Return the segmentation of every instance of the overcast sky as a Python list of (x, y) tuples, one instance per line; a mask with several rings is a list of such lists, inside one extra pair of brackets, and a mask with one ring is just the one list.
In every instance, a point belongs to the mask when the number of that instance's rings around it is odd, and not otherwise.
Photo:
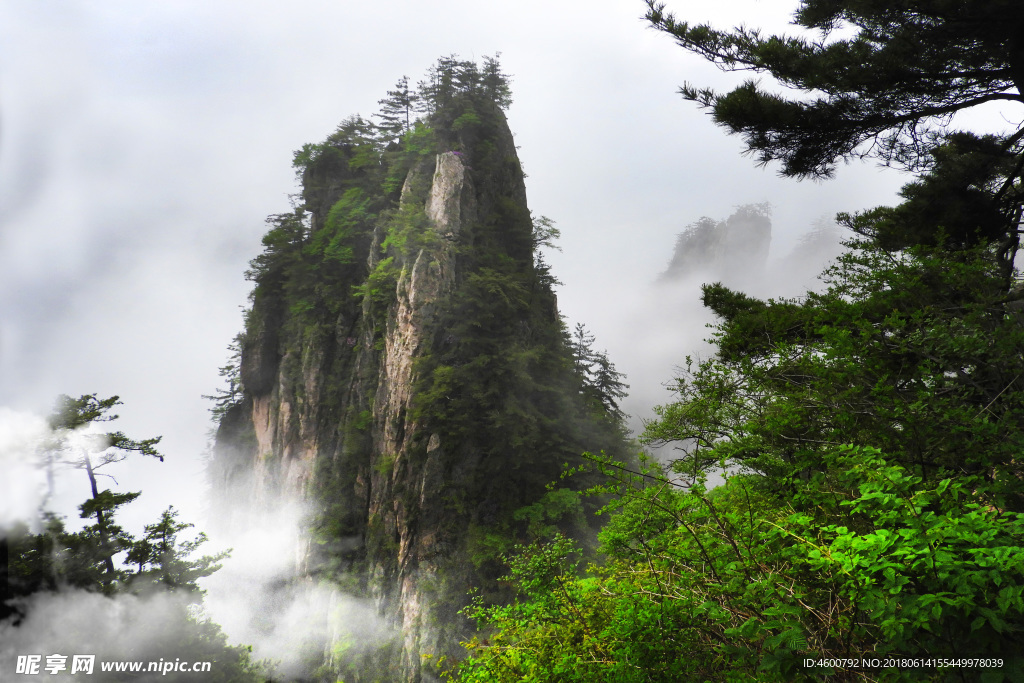
[[(216, 390), (228, 343), (239, 330), (249, 287), (242, 274), (257, 253), (266, 215), (289, 209), (288, 195), (298, 190), (290, 163), (293, 150), (326, 137), (347, 115), (374, 113), (376, 103), (403, 73), (416, 81), (441, 54), (475, 58), (500, 52), (505, 71), (511, 74), (514, 100), (508, 115), (527, 177), (530, 208), (562, 229), (561, 252), (548, 257), (559, 280), (559, 306), (571, 322), (584, 321), (631, 383), (635, 396), (625, 407), (639, 420), (668, 396), (660, 386), (705, 333), (700, 313), (651, 285), (669, 259), (676, 234), (703, 215), (724, 220), (738, 204), (769, 201), (774, 207), (773, 254), (783, 254), (819, 218), (891, 202), (905, 178), (869, 163), (840, 168), (836, 179), (823, 183), (789, 181), (741, 156), (742, 146), (676, 93), (683, 81), (725, 87), (738, 83), (743, 75), (722, 74), (644, 24), (642, 0), (445, 0), (244, 2), (103, 0), (14, 0), (0, 5), (0, 406), (44, 415), (58, 393), (122, 396), (120, 429), (137, 438), (162, 434), (167, 461), (123, 465), (119, 488), (144, 491), (132, 514), (150, 522), (170, 503), (184, 510), (183, 519), (200, 521), (208, 403), (199, 397)], [(714, 3), (668, 3), (678, 15), (729, 27), (741, 23), (784, 31), (794, 3), (781, 0), (720, 0)], [(66, 512), (87, 496), (84, 475), (62, 490)]]

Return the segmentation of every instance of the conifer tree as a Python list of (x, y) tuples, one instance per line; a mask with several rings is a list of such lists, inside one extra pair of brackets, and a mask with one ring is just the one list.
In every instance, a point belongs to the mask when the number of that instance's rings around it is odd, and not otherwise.
[(111, 591), (119, 575), (114, 565), (113, 556), (124, 549), (124, 534), (122, 529), (113, 522), (113, 515), (117, 508), (135, 499), (139, 493), (114, 493), (107, 489), (99, 491), (98, 476), (110, 476), (98, 471), (113, 463), (121, 462), (133, 452), (163, 460), (163, 456), (155, 448), (161, 437), (135, 441), (119, 431), (88, 437), (77, 443), (69, 437), (76, 431), (95, 423), (115, 420), (119, 416), (109, 413), (112, 408), (121, 403), (117, 395), (103, 400), (90, 393), (75, 399), (65, 395), (59, 397), (50, 425), (58, 435), (58, 441), (53, 447), (48, 461), (52, 467), (54, 462), (85, 471), (89, 481), (92, 497), (80, 506), (82, 518), (95, 519), (95, 524), (87, 528), (87, 532), (95, 536), (94, 548), (102, 562), (104, 571), (100, 581), (106, 591)]
[(244, 387), (241, 380), (241, 350), (245, 335), (237, 334), (228, 347), (229, 355), (228, 362), (218, 369), (218, 375), (226, 382), (226, 386), (217, 390), (214, 395), (203, 395), (202, 398), (212, 401), (214, 405), (210, 410), (214, 420), (219, 421), (229, 410), (240, 402), (244, 391)]
[(626, 417), (619, 407), (619, 401), (626, 396), (629, 385), (622, 382), (625, 376), (616, 370), (615, 366), (609, 359), (606, 351), (595, 351), (593, 347), (595, 338), (582, 323), (577, 323), (569, 344), (572, 354), (574, 368), (581, 382), (581, 392), (599, 401), (605, 411), (619, 421)]
[(460, 63), (455, 55), (449, 55), (438, 59), (437, 63), (428, 70), (427, 79), (418, 83), (418, 95), (420, 103), (420, 110), (428, 114), (432, 114), (450, 103), (456, 93), (456, 74)]
[(487, 97), (491, 99), (503, 109), (507, 109), (511, 105), (512, 99), (508, 76), (502, 72), (499, 61), (500, 53), (496, 53), (493, 57), (484, 56), (484, 64), (481, 74), (480, 82), (485, 92)]
[[(757, 29), (740, 28), (730, 33), (676, 20), (659, 1), (648, 0), (647, 19), (657, 28), (673, 36), (681, 46), (703, 56), (726, 71), (740, 70), (771, 74), (781, 85), (813, 96), (788, 98), (769, 92), (752, 80), (724, 95), (687, 84), (681, 90), (684, 97), (711, 109), (716, 122), (741, 135), (762, 163), (780, 159), (785, 176), (830, 176), (837, 160), (866, 154), (915, 169), (929, 164), (936, 132), (941, 132), (954, 112), (995, 101), (1024, 103), (1024, 6), (1013, 0), (974, 0), (952, 3), (939, 0), (917, 0), (896, 4), (882, 0), (801, 0), (794, 23), (820, 33), (819, 41), (785, 36), (763, 37)], [(835, 30), (852, 27), (857, 33), (849, 38), (831, 39)]]
[[(92, 495), (78, 507), (82, 518), (91, 522), (79, 531), (68, 531), (62, 518), (44, 509), (42, 533), (32, 534), (24, 526), (9, 535), (1, 619), (10, 619), (15, 626), (30, 615), (34, 603), (25, 599), (39, 593), (72, 590), (101, 593), (113, 600), (126, 593), (175, 591), (183, 598), (156, 621), (163, 639), (148, 643), (146, 654), (151, 661), (159, 658), (215, 662), (209, 680), (235, 683), (267, 680), (264, 665), (252, 663), (250, 647), (229, 645), (219, 626), (192, 608), (203, 596), (195, 581), (216, 571), (227, 552), (195, 558), (191, 555), (207, 540), (202, 532), (191, 540), (180, 540), (180, 533), (193, 525), (177, 521), (177, 512), (170, 507), (155, 524), (147, 525), (142, 539), (136, 539), (117, 522), (119, 508), (140, 496), (138, 492), (117, 493), (109, 489), (99, 490), (98, 477), (111, 476), (100, 470), (135, 453), (163, 459), (155, 448), (160, 438), (134, 440), (119, 432), (88, 434), (88, 425), (118, 418), (109, 412), (120, 402), (116, 396), (100, 400), (93, 393), (76, 399), (61, 395), (50, 421), (55, 437), (41, 445), (44, 464), (50, 472), (61, 466), (87, 471)], [(124, 567), (116, 568), (113, 558), (124, 552)], [(171, 673), (166, 680), (183, 680), (188, 676)]]
[(412, 117), (415, 110), (418, 97), (415, 91), (410, 90), (408, 76), (403, 76), (396, 84), (394, 90), (389, 90), (386, 97), (378, 102), (381, 106), (381, 111), (374, 116), (382, 122), (377, 126), (386, 139), (394, 139), (409, 131), (412, 124)]
[(481, 83), (481, 74), (477, 65), (473, 60), (458, 60), (455, 64), (455, 68), (452, 75), (452, 79), (457, 92), (472, 92), (478, 89)]
[(180, 533), (195, 526), (194, 524), (177, 521), (179, 513), (171, 506), (161, 514), (160, 518), (155, 524), (146, 525), (144, 536), (132, 543), (125, 559), (125, 564), (135, 568), (131, 580), (133, 586), (143, 586), (148, 583), (155, 584), (164, 589), (195, 594), (194, 599), (199, 600), (200, 590), (196, 582), (199, 578), (211, 575), (220, 568), (219, 562), (230, 554), (226, 551), (213, 555), (190, 560), (192, 553), (209, 540), (203, 532), (190, 541), (179, 540)]

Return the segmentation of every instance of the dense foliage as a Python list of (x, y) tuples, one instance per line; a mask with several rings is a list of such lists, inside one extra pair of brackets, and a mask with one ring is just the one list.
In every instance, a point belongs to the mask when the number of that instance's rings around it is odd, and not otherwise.
[[(604, 455), (592, 457), (593, 467), (608, 478), (596, 491), (615, 493), (600, 539), (603, 561), (585, 566), (570, 540), (524, 545), (506, 556), (517, 599), (502, 607), (478, 601), (467, 611), (479, 620), (481, 633), (467, 644), (471, 655), (449, 674), (457, 681), (575, 681), (1022, 680), (1024, 671), (1018, 645), (1024, 635), (1024, 386), (1020, 353), (1024, 340), (1019, 273), (1012, 266), (1019, 242), (1022, 189), (1020, 131), (1003, 136), (926, 132), (926, 123), (993, 98), (1019, 102), (1021, 11), (1007, 3), (803, 1), (797, 23), (828, 33), (845, 24), (857, 29), (854, 38), (818, 42), (762, 36), (749, 28), (727, 33), (678, 21), (651, 1), (648, 18), (684, 45), (728, 69), (760, 70), (803, 93), (786, 100), (751, 82), (724, 96), (687, 86), (683, 95), (713, 109), (716, 122), (742, 134), (762, 162), (781, 159), (786, 175), (828, 175), (837, 159), (869, 153), (925, 171), (902, 190), (903, 204), (838, 218), (859, 236), (826, 275), (827, 290), (798, 299), (763, 301), (717, 284), (704, 286), (704, 303), (718, 315), (715, 357), (688, 364), (675, 384), (676, 398), (646, 425), (645, 442), (675, 445), (680, 456), (668, 464), (636, 468)], [(879, 666), (848, 665), (864, 658), (879, 658)], [(885, 665), (888, 655), (905, 663)]]
[[(831, 288), (804, 301), (760, 302), (715, 286), (705, 288), (705, 301), (725, 318), (716, 339), (720, 352), (677, 381), (678, 402), (662, 407), (645, 432), (646, 441), (676, 443), (685, 453), (667, 472), (631, 473), (603, 459), (597, 463), (614, 478), (618, 498), (600, 542), (608, 560), (579, 578), (565, 543), (533, 548), (512, 560), (512, 579), (521, 589), (520, 601), (501, 609), (478, 607), (474, 614), (499, 634), (469, 644), (476, 655), (461, 669), (460, 680), (791, 680), (810, 673), (802, 659), (883, 656), (1003, 657), (1008, 664), (985, 680), (1014, 680), (1024, 662), (1009, 665), (1024, 626), (1024, 487), (1018, 455), (1024, 445), (1024, 389), (1018, 369), (1024, 326), (1005, 310), (991, 254), (947, 255), (918, 250), (898, 255), (861, 242), (831, 271)], [(704, 484), (714, 472), (729, 472), (725, 485), (707, 491)], [(864, 672), (820, 670), (844, 680)], [(940, 680), (960, 672), (927, 670)], [(922, 671), (911, 671), (904, 678), (919, 681)]]

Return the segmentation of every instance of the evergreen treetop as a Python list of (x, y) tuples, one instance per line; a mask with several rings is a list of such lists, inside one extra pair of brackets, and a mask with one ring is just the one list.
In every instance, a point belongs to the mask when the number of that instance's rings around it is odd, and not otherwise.
[[(770, 93), (752, 79), (726, 95), (684, 84), (681, 92), (686, 98), (712, 110), (715, 122), (742, 136), (761, 163), (781, 160), (784, 175), (826, 177), (832, 174), (836, 161), (856, 156), (872, 156), (913, 169), (929, 166), (932, 150), (955, 112), (993, 101), (1024, 102), (1024, 6), (1014, 0), (974, 0), (968, 1), (924, 0), (896, 3), (885, 0), (802, 0), (794, 18), (797, 25), (820, 32), (819, 40), (774, 35), (765, 37), (758, 30), (741, 27), (728, 32), (676, 20), (659, 1), (649, 0), (646, 18), (658, 29), (672, 35), (681, 46), (703, 56), (724, 70), (767, 73), (785, 87), (801, 93), (793, 98)], [(840, 29), (856, 29), (853, 37), (831, 39)]]
[(386, 97), (378, 102), (381, 106), (381, 111), (373, 116), (382, 122), (377, 126), (382, 135), (388, 135), (397, 138), (410, 130), (414, 116), (416, 104), (419, 98), (418, 94), (410, 89), (408, 76), (404, 76), (397, 82), (394, 90), (389, 90)]

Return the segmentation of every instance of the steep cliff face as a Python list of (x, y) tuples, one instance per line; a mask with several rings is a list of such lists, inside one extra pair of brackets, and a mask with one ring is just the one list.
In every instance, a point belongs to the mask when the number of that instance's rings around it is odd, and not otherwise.
[[(439, 564), (452, 540), (443, 531), (444, 501), (439, 497), (452, 473), (446, 473), (441, 442), (437, 433), (428, 434), (424, 424), (414, 417), (414, 361), (422, 356), (429, 337), (433, 305), (451, 295), (455, 282), (454, 241), (459, 233), (464, 215), (472, 217), (475, 203), (471, 183), (460, 156), (450, 151), (437, 155), (425, 211), (440, 242), (433, 250), (419, 249), (397, 278), (395, 301), (388, 315), (373, 410), (373, 466), (369, 473), (368, 521), (374, 523), (377, 533), (395, 541), (389, 552), (382, 547), (368, 558), (373, 594), (399, 623), (402, 636), (402, 669), (408, 673), (418, 670), (421, 653), (442, 650), (437, 629), (426, 628), (435, 620), (433, 602), (425, 594), (424, 585), (437, 581)], [(413, 202), (412, 182), (406, 181), (401, 202)], [(420, 444), (426, 439), (425, 454)]]
[(435, 669), (422, 663), (424, 654), (455, 655), (471, 627), (458, 613), (472, 584), (497, 597), (498, 553), (545, 530), (584, 534), (583, 503), (569, 490), (545, 491), (565, 463), (577, 462), (582, 451), (623, 447), (618, 421), (575, 366), (544, 264), (535, 259), (533, 228), (516, 148), (501, 108), (503, 80), (470, 80), (428, 93), (430, 115), (389, 140), (360, 119), (348, 119), (326, 142), (301, 149), (295, 160), (303, 178), (303, 204), (291, 213), (271, 217), (263, 254), (253, 261), (254, 294), (241, 349), (240, 393), (221, 422), (212, 468), (219, 487), (240, 489), (255, 504), (283, 495), (310, 500), (316, 512), (301, 570), (371, 598), (398, 636), (356, 656), (328, 655), (327, 668), (349, 680), (437, 680)]

